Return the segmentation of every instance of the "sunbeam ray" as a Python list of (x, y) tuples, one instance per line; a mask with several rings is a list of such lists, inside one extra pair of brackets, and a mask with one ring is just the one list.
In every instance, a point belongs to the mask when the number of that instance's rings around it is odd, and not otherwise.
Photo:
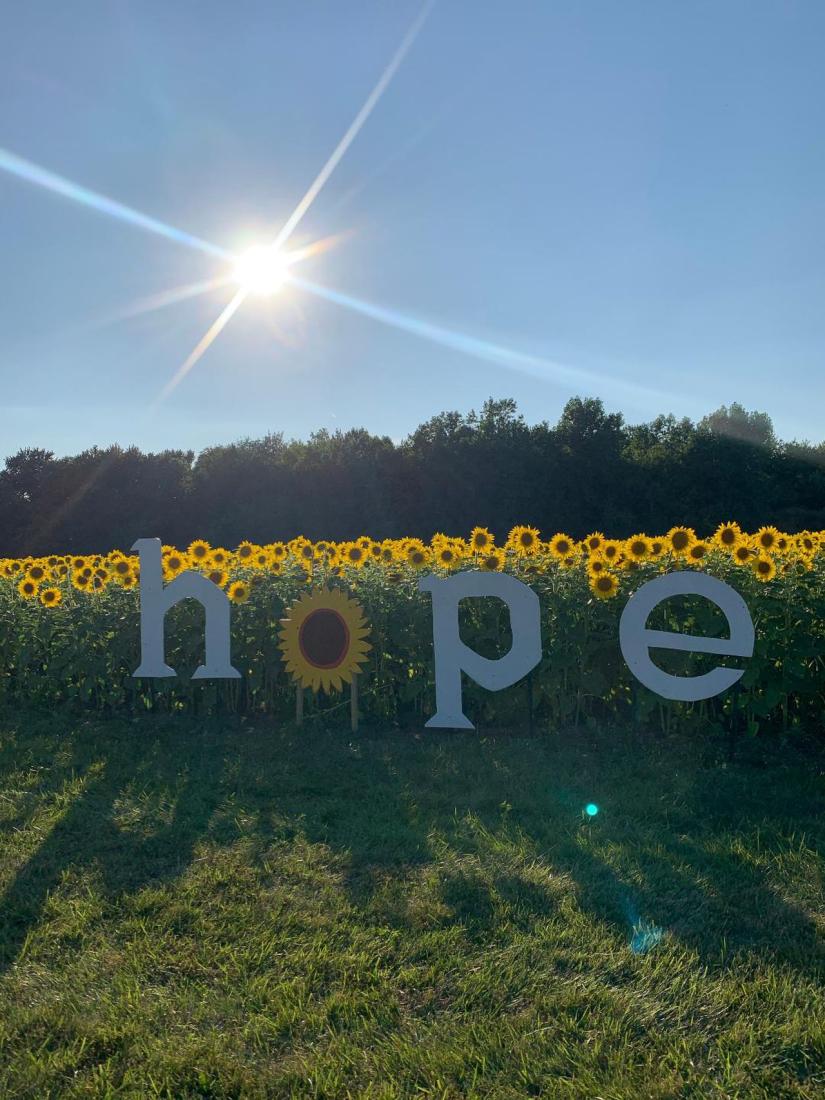
[(288, 266), (301, 262), (323, 253), (335, 247), (348, 238), (354, 235), (354, 230), (348, 229), (316, 240), (302, 247), (286, 253), (285, 260)]
[(207, 331), (186, 359), (160, 393), (153, 404), (153, 408), (163, 402), (174, 390), (192, 369), (208, 349), (246, 298), (248, 292), (240, 288)]
[(73, 182), (47, 170), (0, 147), (0, 170), (99, 212), (106, 214), (124, 222), (223, 260), (231, 261), (231, 254), (219, 247)]
[(229, 275), (199, 282), (176, 287), (136, 300), (130, 305), (109, 315), (98, 322), (97, 326), (103, 326), (138, 317), (228, 286), (231, 281)]
[(290, 273), (286, 280), (298, 288), (325, 300), (344, 307), (371, 319), (456, 351), (547, 380), (594, 387), (609, 387), (649, 399), (652, 396), (674, 396), (671, 390), (668, 395), (653, 388), (622, 380), (609, 375), (574, 367), (524, 353), (475, 337), (469, 336), (431, 323), (387, 307), (381, 306), (315, 283)]
[(404, 37), (399, 47), (348, 129), (309, 188), (279, 232), (273, 244), (276, 250), (284, 245), (308, 210), (367, 120), (400, 66), (423, 26), (434, 4), (434, 0), (428, 0)]

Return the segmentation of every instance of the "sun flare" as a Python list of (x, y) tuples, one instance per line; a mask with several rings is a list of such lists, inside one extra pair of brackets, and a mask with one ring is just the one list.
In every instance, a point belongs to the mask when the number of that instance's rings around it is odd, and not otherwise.
[(233, 273), (233, 279), (244, 292), (260, 296), (269, 296), (278, 292), (282, 287), (286, 279), (289, 262), (287, 254), (282, 250), (270, 245), (258, 245), (249, 249), (238, 258)]

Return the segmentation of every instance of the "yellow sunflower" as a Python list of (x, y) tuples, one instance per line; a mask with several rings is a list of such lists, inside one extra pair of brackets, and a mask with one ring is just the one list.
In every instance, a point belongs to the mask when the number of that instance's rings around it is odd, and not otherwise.
[(452, 541), (440, 543), (434, 550), (435, 562), (446, 569), (450, 570), (456, 568), (461, 562), (463, 557), (462, 548)]
[(695, 532), (692, 528), (682, 526), (678, 526), (670, 529), (666, 537), (666, 543), (671, 552), (679, 556), (685, 556), (693, 542), (697, 540)]
[(494, 540), (489, 530), (485, 527), (476, 526), (472, 531), (470, 537), (470, 544), (474, 552), (482, 553), (492, 547)]
[(590, 557), (587, 563), (587, 572), (592, 577), (600, 575), (609, 571), (608, 563), (605, 559), (597, 555)]
[(619, 587), (617, 578), (611, 573), (606, 572), (596, 576), (592, 577), (590, 583), (591, 592), (599, 599), (609, 599), (615, 596)]
[(228, 596), (231, 602), (235, 604), (244, 604), (249, 598), (251, 587), (247, 582), (238, 580), (232, 583), (229, 587), (228, 592)]
[(48, 587), (40, 591), (39, 598), (42, 605), (48, 607), (54, 607), (59, 605), (62, 601), (62, 593), (59, 588), (53, 587)]
[(738, 523), (732, 521), (722, 523), (718, 526), (712, 538), (712, 542), (721, 548), (731, 551), (737, 546), (742, 539), (743, 535)]
[(312, 543), (306, 541), (301, 545), (296, 554), (296, 555), (303, 564), (312, 564), (315, 559), (315, 549)]
[(819, 548), (819, 540), (811, 531), (804, 531), (795, 536), (795, 541), (799, 551), (807, 556), (813, 556)]
[(650, 539), (645, 535), (640, 533), (633, 536), (626, 540), (624, 550), (629, 559), (637, 562), (646, 560), (650, 555), (651, 550)]
[(776, 566), (772, 558), (766, 554), (760, 554), (752, 560), (751, 567), (757, 579), (763, 583), (771, 580), (776, 574)]
[(429, 563), (430, 557), (430, 553), (420, 540), (410, 540), (406, 549), (406, 559), (408, 564), (417, 569), (423, 568)]
[(571, 537), (563, 533), (556, 533), (549, 541), (548, 548), (551, 555), (559, 561), (567, 557), (574, 551), (575, 543)]
[(687, 560), (696, 566), (703, 563), (710, 549), (707, 543), (701, 540), (696, 540), (690, 546), (685, 556)]
[(341, 563), (352, 568), (361, 569), (366, 563), (368, 559), (368, 549), (356, 541), (342, 544), (341, 551)]
[(211, 547), (209, 543), (202, 539), (197, 539), (190, 544), (187, 552), (189, 557), (194, 563), (199, 564), (204, 561), (209, 557), (211, 551)]
[(538, 529), (527, 526), (516, 526), (509, 532), (507, 543), (519, 556), (530, 555), (538, 551), (540, 543)]
[(731, 556), (739, 565), (749, 565), (753, 558), (755, 552), (750, 545), (748, 541), (743, 540), (738, 543), (733, 550)]
[(502, 571), (504, 564), (504, 554), (499, 550), (491, 549), (480, 558), (480, 568), (484, 571)]
[(311, 593), (303, 595), (288, 611), (282, 622), (279, 645), (289, 673), (301, 687), (311, 687), (313, 691), (340, 691), (344, 682), (351, 682), (353, 675), (359, 673), (371, 647), (367, 641), (369, 630), (360, 605), (339, 589), (318, 589)]
[(163, 578), (168, 581), (173, 579), (186, 569), (188, 565), (186, 556), (176, 551), (169, 551), (163, 558)]
[(250, 560), (249, 563), (253, 569), (263, 571), (267, 569), (272, 561), (271, 552), (263, 548), (258, 548)]
[(754, 542), (760, 552), (771, 552), (775, 551), (777, 541), (780, 537), (780, 533), (774, 526), (762, 526), (756, 533), (754, 537)]
[(589, 553), (596, 553), (600, 550), (605, 538), (604, 534), (599, 531), (595, 531), (585, 537), (583, 545)]
[(38, 594), (39, 585), (37, 581), (27, 576), (17, 584), (18, 594), (24, 599), (28, 600), (33, 598)]

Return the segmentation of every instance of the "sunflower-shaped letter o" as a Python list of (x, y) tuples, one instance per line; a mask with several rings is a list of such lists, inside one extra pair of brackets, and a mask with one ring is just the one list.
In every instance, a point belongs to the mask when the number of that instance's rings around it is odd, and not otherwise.
[(282, 652), (288, 672), (301, 687), (311, 687), (313, 691), (338, 691), (359, 672), (371, 647), (366, 641), (370, 632), (360, 604), (338, 589), (320, 589), (302, 596), (287, 612), (279, 632), (279, 647)]

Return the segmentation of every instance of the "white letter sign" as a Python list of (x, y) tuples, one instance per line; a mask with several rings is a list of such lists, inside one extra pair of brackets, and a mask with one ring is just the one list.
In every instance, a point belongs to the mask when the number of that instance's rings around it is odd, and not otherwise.
[(156, 678), (176, 676), (175, 670), (165, 663), (164, 627), (167, 611), (184, 598), (194, 598), (203, 606), (206, 615), (205, 630), (205, 663), (195, 670), (192, 679), (221, 678), (240, 678), (240, 674), (230, 663), (230, 603), (224, 592), (204, 576), (189, 570), (183, 572), (167, 586), (163, 586), (161, 540), (147, 538), (136, 541), (131, 550), (139, 552), (140, 562), (141, 663), (132, 676)]
[[(528, 673), (542, 659), (539, 596), (530, 588), (510, 575), (493, 572), (467, 571), (445, 579), (430, 574), (419, 581), (419, 591), (430, 591), (432, 598), (436, 693), (436, 714), (426, 723), (426, 727), (474, 729), (473, 725), (463, 713), (461, 687), (462, 671), (487, 690), (497, 691), (512, 685)], [(460, 639), (458, 612), (461, 598), (495, 596), (508, 606), (513, 644), (507, 654), (495, 660), (487, 659), (466, 646)]]
[[(710, 698), (728, 689), (741, 678), (745, 670), (717, 667), (707, 673), (691, 677), (671, 675), (658, 668), (650, 658), (649, 648), (657, 648), (741, 657), (752, 657), (755, 637), (753, 624), (744, 600), (733, 588), (712, 576), (694, 571), (681, 571), (665, 574), (641, 586), (629, 599), (620, 619), (619, 636), (621, 652), (631, 672), (648, 688), (666, 699), (692, 702)], [(708, 599), (722, 611), (728, 622), (730, 638), (722, 639), (647, 629), (646, 624), (651, 611), (664, 600), (677, 595), (696, 595)]]

